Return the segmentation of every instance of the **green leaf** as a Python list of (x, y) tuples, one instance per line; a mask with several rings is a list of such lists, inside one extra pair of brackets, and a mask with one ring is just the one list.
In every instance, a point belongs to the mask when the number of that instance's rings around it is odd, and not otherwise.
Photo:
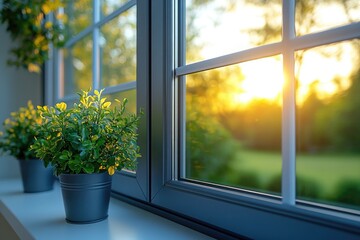
[(90, 173), (94, 173), (95, 168), (94, 167), (93, 165), (88, 163), (89, 164), (86, 164), (83, 168), (84, 172), (90, 174)]

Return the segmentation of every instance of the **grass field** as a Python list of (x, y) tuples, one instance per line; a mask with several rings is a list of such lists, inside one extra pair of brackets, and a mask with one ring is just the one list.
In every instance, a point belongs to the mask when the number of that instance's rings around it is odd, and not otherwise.
[[(297, 162), (296, 169), (297, 175), (311, 180), (321, 186), (321, 189), (324, 194), (329, 194), (332, 192), (339, 182), (346, 179), (360, 183), (360, 155), (338, 154), (322, 154), (304, 155), (297, 155)], [(238, 153), (238, 160), (232, 163), (232, 169), (239, 172), (244, 171), (255, 173), (258, 177), (262, 184), (264, 184), (277, 176), (281, 174), (281, 153), (245, 150)]]

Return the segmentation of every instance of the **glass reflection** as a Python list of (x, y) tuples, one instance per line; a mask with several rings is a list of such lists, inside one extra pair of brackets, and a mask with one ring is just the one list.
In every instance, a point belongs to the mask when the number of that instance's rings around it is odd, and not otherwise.
[(326, 203), (358, 209), (360, 209), (360, 107), (360, 70), (359, 66), (360, 40), (353, 40), (296, 52), (297, 86), (297, 172), (297, 194), (299, 199), (316, 201)]
[(64, 49), (64, 95), (74, 94), (80, 90), (88, 90), (92, 85), (92, 47), (93, 47), (91, 34), (89, 35), (79, 41), (69, 49)]
[(325, 30), (336, 27), (348, 24), (353, 22), (360, 21), (360, 0), (331, 0), (333, 1), (325, 0), (296, 0), (296, 8), (295, 15), (296, 27), (296, 31), (297, 35), (302, 35)]
[(136, 80), (136, 6), (127, 11), (103, 26), (101, 30), (100, 44), (101, 48), (101, 56), (100, 60), (101, 64), (101, 69), (102, 87), (113, 86), (122, 83)]
[(116, 10), (130, 0), (102, 0), (100, 1), (101, 7), (101, 18), (103, 18), (110, 14)]
[(275, 42), (281, 41), (282, 21), (282, 13), (281, 0), (256, 1), (246, 0), (214, 0), (204, 1), (186, 0), (186, 7), (186, 63), (189, 63), (219, 56), (257, 46)]
[(135, 114), (137, 113), (136, 89), (132, 90), (131, 90), (115, 93), (116, 94), (106, 95), (106, 98), (113, 103), (112, 107), (116, 107), (115, 106), (119, 107), (119, 103), (118, 103), (114, 100), (117, 99), (121, 101), (125, 98), (128, 100), (126, 107), (128, 113)]
[(78, 0), (74, 1), (67, 1), (65, 5), (64, 11), (68, 18), (65, 24), (65, 29), (66, 27), (67, 34), (69, 37), (73, 37), (80, 32), (86, 28), (91, 24), (92, 24), (93, 9), (93, 5), (92, 0)]
[(281, 56), (276, 56), (189, 75), (186, 79), (186, 162), (185, 174), (186, 178), (254, 190), (279, 194), (281, 178), (281, 117), (282, 105), (281, 100), (283, 79), (282, 74), (282, 61)]

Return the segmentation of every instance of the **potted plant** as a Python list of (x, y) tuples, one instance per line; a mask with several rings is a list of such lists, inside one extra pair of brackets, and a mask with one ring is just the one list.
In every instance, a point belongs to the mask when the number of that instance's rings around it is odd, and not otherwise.
[(110, 108), (111, 103), (101, 96), (102, 92), (95, 90), (93, 95), (86, 91), (79, 92), (79, 102), (74, 104), (73, 108), (68, 108), (64, 102), (56, 104), (55, 107), (38, 107), (39, 112), (43, 118), (44, 123), (37, 126), (40, 133), (32, 147), (38, 157), (44, 160), (46, 166), (50, 164), (54, 167), (55, 174), (59, 176), (67, 221), (71, 223), (91, 223), (107, 219), (112, 178), (110, 177), (118, 170), (125, 168), (130, 169), (134, 167), (139, 153), (139, 148), (137, 144), (137, 129), (138, 117), (134, 114), (127, 114), (125, 111), (127, 100), (119, 101), (119, 106)]
[(54, 179), (51, 167), (45, 169), (43, 162), (36, 157), (34, 152), (29, 148), (35, 141), (34, 137), (37, 135), (36, 130), (36, 125), (41, 123), (42, 121), (40, 116), (34, 108), (30, 100), (26, 107), (19, 108), (19, 111), (11, 113), (11, 118), (6, 119), (3, 124), (5, 133), (1, 133), (0, 144), (0, 150), (4, 153), (8, 153), (19, 160), (21, 172), (23, 187), (25, 193), (41, 192), (51, 190), (53, 186)]

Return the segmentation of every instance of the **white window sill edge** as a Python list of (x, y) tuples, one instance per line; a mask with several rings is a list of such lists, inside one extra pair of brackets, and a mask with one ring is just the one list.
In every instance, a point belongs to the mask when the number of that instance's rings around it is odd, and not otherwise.
[(130, 240), (155, 239), (159, 240), (162, 239), (180, 240), (187, 239), (212, 239), (207, 236), (181, 225), (111, 197), (109, 208), (109, 215), (108, 219), (97, 223), (80, 225), (66, 223), (65, 219), (65, 215), (59, 183), (56, 182), (53, 190), (47, 192), (37, 193), (23, 193), (21, 179), (2, 179), (0, 182), (0, 213), (7, 221), (14, 230), (20, 239), (65, 239), (69, 240), (74, 239), (125, 239)]

